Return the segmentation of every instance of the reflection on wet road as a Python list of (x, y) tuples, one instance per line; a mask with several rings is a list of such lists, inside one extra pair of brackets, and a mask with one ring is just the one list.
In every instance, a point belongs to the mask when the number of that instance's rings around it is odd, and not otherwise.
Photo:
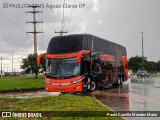
[[(101, 91), (96, 91), (92, 93), (93, 96), (101, 102), (105, 104), (115, 111), (160, 111), (160, 77), (153, 77), (142, 79), (138, 79), (134, 76), (133, 76), (121, 86), (116, 88), (112, 88)], [(134, 119), (136, 118), (131, 118)]]

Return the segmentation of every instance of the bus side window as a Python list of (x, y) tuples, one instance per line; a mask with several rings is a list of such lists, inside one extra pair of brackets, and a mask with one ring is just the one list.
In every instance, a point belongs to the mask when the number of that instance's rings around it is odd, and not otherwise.
[(99, 71), (101, 68), (101, 66), (98, 60), (94, 60), (93, 63), (93, 67), (94, 71), (99, 72)]
[(82, 58), (82, 62), (81, 69), (82, 73), (81, 71), (82, 75), (89, 72), (90, 68), (90, 55), (88, 53), (86, 56), (85, 54)]

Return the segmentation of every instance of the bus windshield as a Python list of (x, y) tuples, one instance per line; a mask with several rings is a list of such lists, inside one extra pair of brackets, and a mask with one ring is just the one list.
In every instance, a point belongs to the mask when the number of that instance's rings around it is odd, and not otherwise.
[(80, 74), (80, 62), (79, 64), (76, 60), (76, 58), (70, 58), (68, 59), (47, 59), (46, 62), (46, 77), (61, 78), (76, 76)]

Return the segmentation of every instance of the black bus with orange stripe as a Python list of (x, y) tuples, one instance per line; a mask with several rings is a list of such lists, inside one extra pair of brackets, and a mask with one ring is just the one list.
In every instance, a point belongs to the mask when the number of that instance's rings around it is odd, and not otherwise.
[(116, 86), (120, 85), (127, 80), (128, 76), (128, 64), (127, 59), (126, 48), (120, 45), (98, 37), (88, 34), (72, 34), (74, 35), (60, 36), (53, 37), (50, 41), (48, 46), (47, 53), (42, 54), (37, 57), (37, 62), (40, 66), (40, 60), (42, 56), (46, 56), (46, 66), (45, 87), (46, 92), (82, 92), (93, 91), (96, 89), (102, 89), (111, 86)]

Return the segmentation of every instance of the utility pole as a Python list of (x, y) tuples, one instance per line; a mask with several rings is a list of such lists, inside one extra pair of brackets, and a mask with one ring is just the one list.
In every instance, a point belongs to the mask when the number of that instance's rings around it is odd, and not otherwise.
[[(67, 33), (67, 31), (63, 31), (64, 18), (64, 6), (63, 8), (63, 12), (62, 25), (62, 30), (59, 32), (54, 31), (56, 32), (54, 33), (60, 33), (60, 35), (63, 35), (63, 33)], [(64, 4), (65, 4), (65, 0), (64, 0)]]
[(142, 57), (143, 63), (142, 68), (144, 71), (144, 54), (143, 41), (143, 32), (140, 32), (142, 36)]
[(2, 57), (1, 59), (1, 79), (2, 77)]
[(39, 23), (43, 23), (43, 21), (36, 21), (36, 13), (44, 13), (41, 11), (35, 11), (35, 7), (36, 8), (41, 6), (28, 6), (34, 9), (32, 10), (34, 11), (26, 11), (26, 13), (32, 13), (33, 15), (33, 21), (29, 21), (25, 23), (32, 23), (34, 26), (34, 31), (32, 32), (25, 32), (28, 33), (33, 33), (34, 35), (34, 54), (37, 54), (37, 35), (36, 37), (37, 33), (44, 33), (42, 32), (37, 32), (36, 28), (36, 24)]

